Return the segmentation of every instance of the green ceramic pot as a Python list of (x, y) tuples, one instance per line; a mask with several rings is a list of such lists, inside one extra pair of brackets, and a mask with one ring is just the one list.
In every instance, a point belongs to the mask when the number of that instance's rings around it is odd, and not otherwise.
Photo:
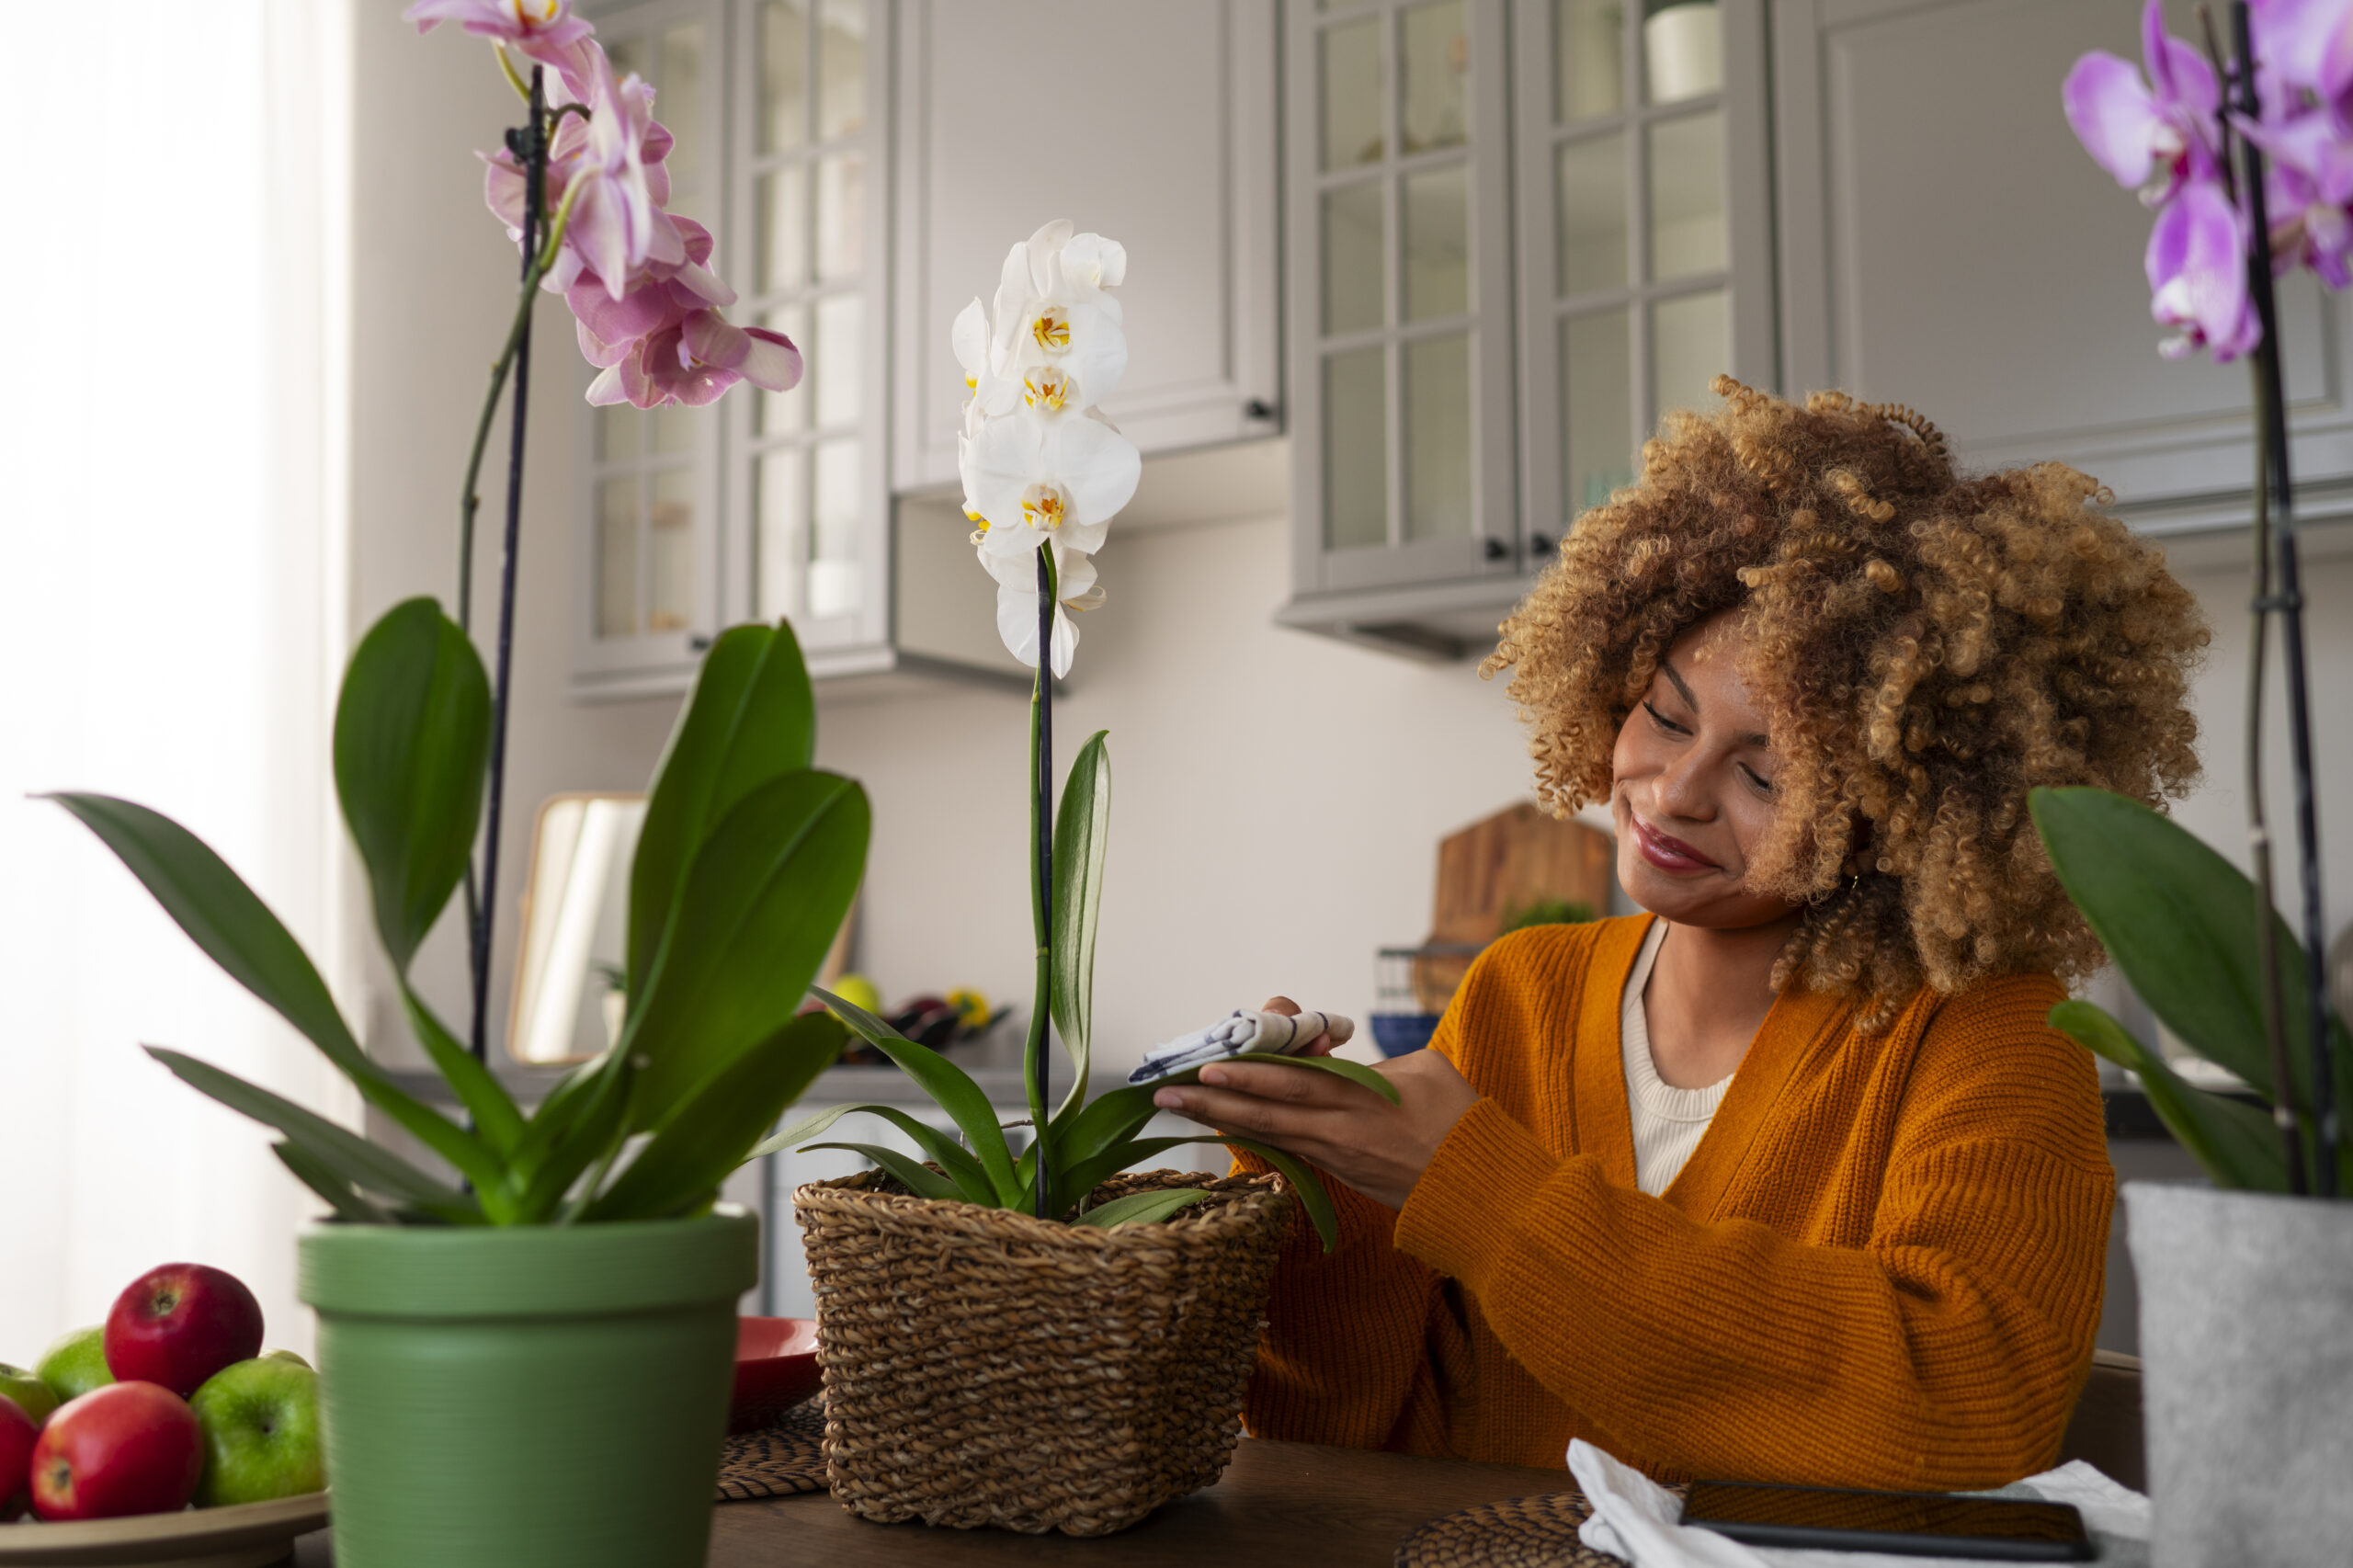
[(319, 1313), (317, 1342), (336, 1568), (527, 1568), (535, 1563), (577, 1568), (702, 1568), (732, 1382), (738, 1297), (757, 1280), (757, 1219), (724, 1211), (695, 1220), (545, 1227), (470, 1228), (321, 1225), (300, 1239), (300, 1296)]

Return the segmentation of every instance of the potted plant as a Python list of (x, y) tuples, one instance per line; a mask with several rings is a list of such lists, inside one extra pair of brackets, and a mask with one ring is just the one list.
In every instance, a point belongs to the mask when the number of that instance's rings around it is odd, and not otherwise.
[[(1119, 244), (1056, 222), (1010, 250), (992, 313), (975, 299), (954, 325), (970, 395), (961, 452), (967, 508), (981, 561), (998, 583), (998, 628), (1010, 652), (1034, 668), (1028, 781), (1036, 986), (1024, 1056), (1029, 1141), (1018, 1150), (983, 1092), (958, 1066), (835, 994), (815, 993), (856, 1033), (903, 1068), (954, 1122), (961, 1140), (889, 1105), (838, 1107), (779, 1133), (761, 1147), (850, 1147), (879, 1169), (795, 1194), (819, 1310), (829, 1486), (847, 1506), (870, 1519), (1094, 1535), (1126, 1528), (1165, 1501), (1215, 1481), (1232, 1450), (1270, 1276), (1295, 1193), (1330, 1245), (1336, 1221), (1313, 1173), (1283, 1152), (1230, 1137), (1280, 1174), (1199, 1181), (1172, 1173), (1118, 1174), (1201, 1135), (1144, 1138), (1154, 1090), (1188, 1074), (1088, 1096), (1096, 931), (1107, 844), (1110, 774), (1106, 733), (1093, 734), (1074, 757), (1057, 808), (1051, 794), (1052, 678), (1068, 675), (1078, 636), (1071, 616), (1102, 602), (1091, 557), (1138, 482), (1137, 452), (1097, 411), (1128, 358), (1117, 299), (1128, 258)], [(806, 1143), (853, 1109), (884, 1118), (915, 1142), (927, 1161), (877, 1145)], [(1380, 1074), (1342, 1059), (1264, 1057), (1341, 1074), (1397, 1097)], [(1049, 1098), (1048, 1022), (1069, 1055), (1073, 1080), (1057, 1108)]]
[[(2157, 1563), (2339, 1563), (2353, 1528), (2353, 1494), (2342, 1483), (2353, 1461), (2353, 1361), (2345, 1355), (2347, 1282), (2353, 1279), (2353, 1208), (2336, 1200), (2353, 1181), (2341, 1129), (2353, 1106), (2353, 1045), (2331, 1011), (2319, 957), (2325, 950), (2297, 547), (2273, 288), (2275, 273), (2302, 263), (2341, 288), (2353, 255), (2353, 5), (2342, 0), (2231, 6), (2228, 58), (2203, 6), (2200, 47), (2167, 36), (2157, 0), (2143, 15), (2147, 80), (2127, 61), (2097, 51), (2077, 62), (2063, 95), (2070, 121), (2094, 158), (2159, 210), (2146, 257), (2154, 316), (2178, 329), (2166, 352), (2247, 358), (2253, 373), (2258, 473), (2253, 500), (2254, 585), (2245, 773), (2252, 878), (2144, 804), (2094, 790), (2036, 790), (2030, 806), (2057, 875), (2135, 991), (2179, 1041), (2243, 1081), (2255, 1103), (2194, 1087), (2101, 1008), (2075, 1000), (2054, 1008), (2051, 1021), (2090, 1050), (2136, 1074), (2158, 1115), (2213, 1180), (2212, 1189), (2136, 1182), (2125, 1189), (2138, 1288)], [(2266, 643), (2273, 616), (2280, 622), (2301, 892), (2302, 938), (2276, 911), (2263, 778)]]
[[(372, 1108), (448, 1167), (430, 1171), (263, 1088), (175, 1051), (150, 1053), (197, 1089), (276, 1129), (278, 1158), (334, 1211), (300, 1241), (300, 1292), (315, 1308), (336, 1559), (347, 1568), (554, 1562), (632, 1568), (703, 1562), (733, 1367), (737, 1297), (757, 1279), (757, 1221), (714, 1206), (720, 1185), (847, 1038), (830, 1016), (801, 1013), (805, 989), (847, 912), (863, 869), (870, 816), (857, 784), (813, 767), (814, 703), (790, 630), (738, 626), (716, 640), (656, 770), (631, 870), (624, 1013), (614, 1047), (567, 1074), (528, 1113), (487, 1067), (484, 1021), (501, 808), (528, 347), (540, 286), (563, 283), (600, 376), (591, 401), (706, 403), (742, 379), (780, 391), (798, 380), (798, 354), (785, 338), (732, 328), (717, 312), (733, 296), (704, 268), (710, 236), (662, 210), (668, 138), (637, 77), (620, 78), (565, 1), (419, 0), (407, 14), (426, 28), (449, 19), (492, 37), (529, 114), (490, 168), (488, 198), (519, 242), (523, 276), (514, 322), (494, 369), (464, 481), (458, 619), (426, 597), (396, 605), (354, 651), (339, 693), (333, 738), (336, 795), (368, 875), (374, 920), (414, 1032), (466, 1115), (458, 1120), (411, 1095), (364, 1050), (301, 946), (235, 872), (191, 833), (149, 809), (99, 794), (53, 796), (116, 852), (203, 950), (326, 1053)], [(510, 369), (515, 396), (494, 685), (467, 632), (475, 479)], [(462, 1043), (409, 981), (415, 952), (462, 882), (472, 986), (470, 1037)]]

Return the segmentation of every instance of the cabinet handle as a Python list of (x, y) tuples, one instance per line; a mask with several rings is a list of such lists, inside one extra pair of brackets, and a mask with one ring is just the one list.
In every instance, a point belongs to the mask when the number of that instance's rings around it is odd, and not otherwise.
[(1551, 555), (1556, 548), (1555, 541), (1547, 535), (1540, 534), (1532, 534), (1528, 537), (1530, 554), (1540, 557)]
[(1279, 416), (1278, 406), (1262, 398), (1253, 397), (1245, 403), (1244, 410), (1245, 418), (1255, 421), (1274, 421)]
[(699, 653), (706, 652), (712, 646), (713, 639), (706, 634), (696, 633), (690, 635), (688, 641), (688, 651)]
[(1508, 544), (1501, 539), (1490, 537), (1483, 540), (1483, 548), (1484, 558), (1491, 562), (1506, 560), (1511, 552)]

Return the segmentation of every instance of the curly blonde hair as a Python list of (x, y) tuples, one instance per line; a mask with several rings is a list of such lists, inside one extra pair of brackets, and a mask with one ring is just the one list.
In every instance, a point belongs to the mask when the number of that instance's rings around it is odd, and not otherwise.
[(2165, 569), (2162, 554), (2102, 509), (2113, 499), (2094, 479), (2058, 462), (1963, 478), (1934, 426), (1907, 408), (1818, 392), (1801, 408), (1719, 376), (1720, 410), (1672, 414), (1644, 448), (1643, 478), (1579, 518), (1544, 575), (1507, 621), (1481, 675), (1512, 669), (1508, 692), (1530, 729), (1539, 798), (1558, 815), (1610, 796), (1615, 737), (1676, 638), (1715, 613), (1736, 609), (1746, 642), (1743, 677), (1768, 720), (1778, 759), (1776, 823), (1751, 859), (1751, 885), (1806, 906), (1772, 981), (1858, 998), (1866, 1028), (1881, 1028), (1922, 984), (1948, 994), (1985, 974), (2048, 970), (2073, 979), (2098, 963), (2101, 949), (2058, 884), (2027, 813), (2034, 786), (2096, 785), (2153, 804), (2183, 792), (2199, 770), (2185, 688), (2206, 632), (2193, 598)]

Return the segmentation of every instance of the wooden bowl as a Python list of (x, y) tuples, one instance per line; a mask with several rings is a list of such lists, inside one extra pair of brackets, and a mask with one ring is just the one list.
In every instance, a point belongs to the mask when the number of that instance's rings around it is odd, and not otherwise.
[(729, 1432), (741, 1433), (766, 1426), (784, 1411), (816, 1392), (822, 1381), (817, 1360), (817, 1324), (811, 1319), (740, 1316)]
[(265, 1502), (101, 1520), (0, 1524), (0, 1565), (108, 1568), (259, 1568), (284, 1561), (298, 1538), (327, 1525), (329, 1493), (319, 1492)]

